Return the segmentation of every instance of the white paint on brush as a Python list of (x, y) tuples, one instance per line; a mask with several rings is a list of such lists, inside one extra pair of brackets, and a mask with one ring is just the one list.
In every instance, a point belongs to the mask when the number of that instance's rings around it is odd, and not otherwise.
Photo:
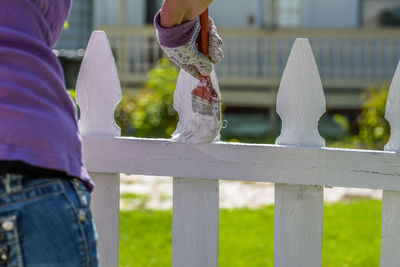
[[(306, 267), (321, 266), (322, 240), (323, 189), (321, 186), (292, 185), (284, 184), (275, 184), (274, 240), (274, 266), (302, 266)], [(325, 144), (323, 138), (319, 135), (317, 127), (320, 116), (325, 112), (325, 100), (318, 70), (308, 39), (296, 39), (284, 71), (277, 99), (277, 111), (282, 120), (282, 133), (275, 142), (279, 145), (287, 145), (321, 147)]]
[[(79, 127), (82, 135), (85, 136), (93, 135), (98, 136), (120, 136), (120, 130), (114, 120), (114, 112), (115, 108), (121, 99), (121, 90), (118, 76), (113, 56), (105, 33), (100, 31), (94, 31), (90, 39), (81, 66), (76, 87), (76, 99), (80, 109), (80, 115)], [(90, 173), (90, 174), (96, 185), (92, 196), (93, 200), (91, 206), (98, 234), (98, 249), (100, 257), (100, 264), (103, 266), (118, 266), (118, 245), (119, 205), (119, 171), (115, 173)]]
[[(192, 90), (196, 88), (199, 84), (199, 80), (193, 77), (182, 69), (181, 68), (178, 78), (176, 88), (174, 94), (174, 107), (179, 116), (179, 121), (177, 127), (172, 136), (172, 139), (179, 142), (196, 143), (210, 143), (219, 139), (219, 133), (222, 127), (221, 116), (221, 109), (217, 112), (213, 112), (213, 116), (205, 115), (193, 111), (192, 104)], [(214, 88), (221, 96), (215, 70), (214, 69), (210, 76)]]
[[(380, 266), (385, 267), (395, 267), (399, 266), (400, 260), (400, 255), (397, 251), (400, 246), (400, 191), (391, 191), (383, 190), (382, 209), (381, 243), (381, 257)], [(391, 135), (389, 141), (385, 146), (385, 151), (393, 151), (400, 152), (400, 118), (399, 114), (400, 108), (400, 63), (399, 63), (390, 88), (386, 108), (386, 118), (391, 126)], [(399, 169), (397, 165), (395, 169)]]

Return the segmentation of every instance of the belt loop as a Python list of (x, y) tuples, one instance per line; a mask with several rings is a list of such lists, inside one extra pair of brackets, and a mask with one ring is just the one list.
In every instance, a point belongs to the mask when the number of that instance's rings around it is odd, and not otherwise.
[(19, 174), (16, 174), (6, 173), (4, 181), (4, 184), (6, 191), (8, 194), (15, 193), (22, 190), (22, 180), (23, 176)]
[(89, 203), (88, 204), (88, 199), (86, 195), (84, 193), (82, 187), (84, 186), (80, 183), (82, 183), (79, 179), (75, 178), (74, 177), (71, 181), (72, 185), (76, 192), (81, 206), (83, 207), (87, 207)]

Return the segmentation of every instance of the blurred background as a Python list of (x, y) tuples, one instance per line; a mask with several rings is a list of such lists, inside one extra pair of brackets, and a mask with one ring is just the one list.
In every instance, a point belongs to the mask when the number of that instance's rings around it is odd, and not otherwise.
[[(215, 0), (209, 8), (224, 42), (225, 59), (216, 68), (222, 92), (224, 117), (229, 122), (222, 132), (223, 140), (231, 141), (273, 143), (280, 130), (280, 119), (275, 112), (275, 100), (280, 81), (292, 44), (296, 38), (309, 38), (320, 73), (327, 102), (327, 113), (322, 117), (319, 127), (328, 144), (353, 147), (380, 148), (387, 137), (385, 133), (388, 128), (383, 116), (385, 96), (400, 57), (400, 2), (396, 0), (253, 0), (247, 1), (231, 0)], [(167, 137), (173, 132), (176, 122), (176, 116), (171, 106), (176, 72), (167, 61), (159, 63), (163, 55), (157, 43), (152, 22), (154, 15), (160, 7), (163, 0), (75, 0), (68, 24), (55, 48), (65, 70), (67, 88), (74, 89), (81, 60), (91, 32), (95, 29), (104, 30), (107, 34), (115, 57), (123, 91), (125, 96), (116, 113), (118, 122), (125, 135), (156, 137)], [(163, 103), (154, 102), (162, 99)], [(341, 145), (336, 142), (342, 140)]]
[[(214, 0), (209, 10), (224, 41), (225, 58), (216, 67), (223, 98), (223, 115), (228, 124), (222, 131), (222, 140), (234, 142), (273, 143), (279, 134), (281, 121), (275, 110), (275, 103), (280, 81), (293, 43), (296, 38), (309, 38), (320, 73), (328, 110), (319, 123), (320, 134), (326, 139), (327, 146), (381, 150), (389, 137), (390, 127), (384, 117), (388, 89), (400, 58), (400, 0)], [(123, 99), (116, 109), (115, 116), (124, 136), (169, 138), (176, 126), (177, 116), (172, 104), (178, 69), (164, 57), (158, 45), (152, 21), (161, 4), (162, 0), (73, 0), (73, 8), (60, 40), (54, 49), (64, 68), (67, 88), (73, 93), (79, 69), (91, 32), (96, 29), (106, 31), (115, 58), (123, 92)], [(121, 174), (120, 253), (120, 266), (171, 266), (172, 178), (129, 176)], [(220, 181), (220, 245), (219, 260), (220, 266), (272, 266), (274, 184)], [(339, 188), (325, 188), (323, 251), (323, 266), (379, 266), (381, 203), (381, 191)]]

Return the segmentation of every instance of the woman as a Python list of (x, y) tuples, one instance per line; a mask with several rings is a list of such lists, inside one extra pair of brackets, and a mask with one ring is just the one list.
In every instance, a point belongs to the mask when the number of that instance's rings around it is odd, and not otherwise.
[(82, 163), (81, 146), (74, 106), (66, 91), (62, 69), (51, 48), (58, 39), (71, 6), (71, 0), (0, 0), (0, 227), (0, 265), (11, 266), (97, 266), (96, 238), (90, 208), (90, 192), (94, 186)]
[[(51, 48), (58, 39), (71, 6), (71, 0), (0, 0), (0, 265), (13, 266), (98, 266), (98, 258), (96, 246), (96, 236), (90, 208), (90, 193), (93, 189), (94, 185), (82, 163), (81, 145), (74, 106), (66, 91), (62, 69)], [(177, 48), (189, 57), (196, 59), (189, 62), (175, 61), (187, 68), (195, 77), (200, 72), (205, 75), (210, 71), (211, 62), (199, 53), (188, 41), (197, 39), (198, 25), (196, 18), (209, 5), (210, 1), (201, 1), (165, 0), (160, 13), (159, 33), (169, 39), (179, 40)], [(222, 44), (213, 26), (210, 31), (210, 53), (213, 61), (217, 62), (222, 53), (218, 48)], [(164, 49), (172, 57), (168, 40)], [(187, 29), (185, 34), (179, 31), (183, 28)]]

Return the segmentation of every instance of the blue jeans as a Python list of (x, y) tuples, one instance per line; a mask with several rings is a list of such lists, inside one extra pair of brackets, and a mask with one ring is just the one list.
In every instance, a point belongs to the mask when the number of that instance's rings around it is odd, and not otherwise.
[(43, 178), (30, 177), (26, 175), (10, 174), (0, 174), (0, 266), (15, 267), (27, 266), (46, 267), (83, 266), (87, 267), (98, 266), (98, 258), (96, 244), (96, 232), (89, 207), (90, 203), (90, 194), (79, 180), (75, 179)]

